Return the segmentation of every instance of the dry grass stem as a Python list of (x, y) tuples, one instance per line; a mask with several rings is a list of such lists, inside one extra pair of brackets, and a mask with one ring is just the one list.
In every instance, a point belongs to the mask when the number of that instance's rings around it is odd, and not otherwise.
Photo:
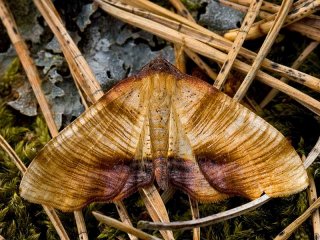
[[(53, 208), (43, 205), (42, 206), (58, 234), (61, 239), (65, 240), (69, 240), (69, 238), (56, 212)], [(17, 155), (15, 152), (2, 136), (0, 134), (0, 147), (7, 153), (10, 158), (14, 163), (22, 174), (26, 173), (27, 168), (26, 167), (21, 160)]]
[[(309, 176), (310, 184), (308, 188), (308, 193), (309, 205), (311, 205), (316, 201), (317, 197), (317, 193), (316, 186), (313, 175), (312, 174), (308, 174)], [(320, 221), (319, 208), (312, 213), (312, 223), (314, 235), (314, 239), (319, 239), (320, 235)]]
[[(311, 42), (304, 50), (294, 62), (291, 67), (291, 68), (296, 69), (298, 69), (305, 60), (308, 57), (310, 53), (312, 53), (315, 48), (319, 45), (319, 42)], [(279, 91), (275, 89), (272, 89), (263, 100), (260, 104), (260, 107), (263, 108), (279, 93)], [(285, 82), (289, 81), (285, 78), (283, 76), (280, 80), (280, 81)]]
[(143, 232), (142, 231), (131, 226), (129, 226), (121, 222), (97, 212), (92, 212), (92, 213), (96, 219), (102, 223), (106, 224), (109, 226), (111, 226), (120, 230), (131, 234), (136, 236), (136, 237), (140, 239), (151, 240), (161, 240), (158, 238)]
[(293, 0), (284, 0), (282, 3), (281, 7), (266, 38), (261, 47), (250, 69), (242, 83), (236, 93), (233, 99), (240, 100), (243, 98), (256, 75), (262, 63), (262, 62), (269, 52), (283, 24), (293, 2)]
[(21, 173), (25, 173), (27, 169), (23, 162), (21, 160), (15, 152), (3, 137), (0, 134), (0, 147), (7, 153), (10, 158), (14, 163)]
[(312, 164), (319, 155), (320, 151), (320, 137), (317, 142), (311, 151), (308, 155), (305, 161), (304, 162), (304, 166), (307, 168)]
[[(290, 30), (298, 32), (308, 37), (313, 40), (318, 41), (319, 41), (320, 37), (320, 33), (319, 28), (316, 26), (319, 25), (319, 19), (314, 19), (314, 15), (309, 15), (309, 16), (302, 19), (287, 26), (285, 27)], [(277, 12), (280, 6), (271, 3), (265, 2), (263, 2), (261, 9), (263, 10), (259, 12), (259, 16), (263, 19), (269, 18), (273, 15), (271, 14)], [(240, 1), (236, 1), (220, 0), (220, 1), (223, 5), (228, 6), (240, 11), (245, 12), (247, 11), (248, 7), (247, 8), (248, 4), (247, 1), (242, 2)], [(265, 7), (270, 4), (277, 7), (275, 7), (271, 8)], [(245, 5), (241, 5), (235, 2), (240, 2)], [(265, 10), (267, 11), (262, 11)]]
[[(182, 33), (186, 35), (209, 45), (217, 49), (221, 50), (225, 52), (230, 52), (233, 43), (212, 32), (206, 29), (206, 31), (195, 29), (183, 24), (160, 16), (149, 12), (145, 10), (138, 9), (131, 6), (122, 4), (118, 1), (106, 0), (96, 0), (100, 2), (101, 7), (107, 3), (126, 11), (134, 14), (149, 20), (159, 23), (163, 26), (169, 27), (177, 32)], [(319, 86), (320, 79), (317, 78), (280, 64), (273, 62), (265, 58), (261, 66), (273, 72), (279, 73), (280, 75), (290, 79), (317, 91), (320, 91), (320, 84)], [(255, 59), (257, 54), (251, 51), (241, 47), (239, 54), (250, 62), (251, 62)], [(153, 34), (157, 34), (157, 28), (149, 29)], [(224, 59), (220, 61), (222, 62), (225, 60), (225, 56)], [(140, 27), (142, 28), (146, 30), (146, 28)], [(197, 25), (201, 28), (203, 27)]]
[(216, 88), (221, 89), (225, 81), (240, 50), (243, 44), (247, 34), (257, 15), (260, 9), (262, 2), (262, 0), (258, 1), (254, 0), (252, 0), (250, 6), (241, 26), (241, 27), (232, 45), (231, 49), (228, 54), (227, 58), (224, 62), (219, 73), (215, 82), (214, 85)]
[(74, 78), (79, 84), (82, 88), (84, 93), (88, 96), (88, 102), (92, 103), (98, 100), (103, 94), (102, 90), (100, 86), (87, 63), (76, 45), (65, 28), (63, 24), (58, 16), (58, 14), (50, 0), (34, 0), (35, 4), (54, 34), (58, 41), (69, 65), (70, 66), (70, 70)]
[[(124, 204), (122, 201), (118, 201), (114, 203), (116, 207), (120, 217), (121, 221), (125, 224), (129, 226), (133, 226), (129, 217), (128, 213)], [(138, 238), (137, 237), (133, 235), (128, 233), (128, 236), (130, 240), (138, 240)]]
[(75, 219), (78, 231), (78, 235), (80, 240), (87, 240), (89, 239), (88, 236), (86, 227), (84, 218), (81, 210), (77, 211), (75, 211), (74, 214)]
[[(145, 188), (141, 188), (139, 191), (142, 198), (149, 213), (149, 214), (153, 221), (158, 222), (170, 222), (169, 217), (164, 204), (157, 190), (153, 184), (152, 186)], [(160, 231), (161, 234), (165, 240), (173, 240), (174, 238), (172, 231)], [(160, 199), (161, 201), (158, 200)]]
[(182, 45), (176, 44), (174, 46), (175, 61), (175, 65), (181, 72), (186, 73), (186, 60), (184, 52), (184, 47)]
[[(225, 60), (226, 54), (215, 49), (201, 42), (196, 40), (191, 37), (164, 26), (156, 22), (143, 18), (122, 10), (104, 2), (100, 0), (96, 0), (100, 7), (107, 12), (115, 17), (120, 19), (125, 22), (129, 23), (135, 26), (143, 29), (161, 37), (169, 41), (176, 43), (183, 44), (190, 49), (216, 61), (221, 63)], [(258, 70), (256, 78), (262, 82), (283, 92), (297, 100), (298, 100), (315, 109), (320, 110), (320, 103), (316, 100), (292, 87), (265, 73)], [(235, 60), (234, 67), (241, 72), (247, 73), (250, 70), (250, 66), (238, 60)]]
[(310, 25), (306, 25), (302, 23), (298, 22), (297, 23), (287, 26), (286, 28), (293, 31), (299, 32), (305, 36), (315, 41), (320, 41), (320, 29), (314, 27)]
[(207, 74), (211, 79), (215, 80), (218, 74), (212, 70), (212, 68), (206, 63), (194, 52), (186, 48), (184, 50), (187, 56), (195, 62), (199, 68)]
[[(194, 201), (189, 195), (189, 201), (191, 209), (192, 219), (199, 219), (200, 217), (199, 209), (198, 207), (198, 203), (195, 199)], [(200, 227), (196, 228), (194, 228), (193, 231), (193, 240), (199, 240), (200, 238)]]
[[(294, 6), (291, 10), (291, 14), (288, 15), (283, 25), (284, 26), (286, 26), (299, 20), (310, 15), (318, 10), (320, 6), (320, 1), (318, 0), (306, 0), (302, 3), (298, 4), (294, 4)], [(266, 19), (259, 22), (255, 23), (249, 31), (248, 36), (247, 34), (247, 39), (254, 39), (258, 37), (260, 37), (266, 34), (271, 28), (273, 24), (273, 22), (276, 16), (276, 14), (274, 14)], [(239, 29), (235, 29), (228, 32), (224, 34), (224, 37), (230, 40), (234, 40)]]
[(30, 53), (24, 40), (20, 34), (14, 19), (9, 9), (4, 0), (0, 0), (0, 15), (2, 22), (6, 29), (12, 43), (16, 50), (18, 56), (22, 64), (27, 76), (34, 93), (39, 104), (44, 117), (50, 130), (51, 134), (55, 135), (59, 134), (57, 129), (47, 101), (44, 94), (41, 89), (41, 80), (39, 74), (35, 65), (31, 57), (30, 58)]
[(285, 240), (289, 238), (293, 232), (317, 210), (320, 206), (320, 198), (318, 198), (304, 213), (288, 226), (280, 233), (273, 239), (276, 240)]
[[(214, 80), (215, 79), (217, 75), (198, 55), (194, 52), (186, 48), (183, 48), (187, 56), (194, 61), (201, 70), (205, 72), (208, 76)], [(180, 0), (170, 0), (170, 3), (175, 7), (179, 14), (192, 22), (196, 22), (191, 15), (186, 7), (182, 4)]]
[(191, 20), (185, 18), (166, 9), (161, 7), (158, 5), (147, 0), (119, 0), (122, 2), (132, 6), (147, 10), (147, 11), (155, 13), (164, 17), (184, 23), (189, 26), (194, 28), (199, 29), (200, 26), (193, 21), (189, 21)]
[(176, 191), (174, 188), (169, 188), (164, 191), (163, 192), (161, 195), (162, 200), (164, 203), (165, 204), (171, 199), (172, 199), (173, 196)]

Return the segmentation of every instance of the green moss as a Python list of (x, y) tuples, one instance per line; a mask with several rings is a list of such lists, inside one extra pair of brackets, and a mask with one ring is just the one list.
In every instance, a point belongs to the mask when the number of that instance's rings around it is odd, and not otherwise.
[(181, 0), (182, 3), (186, 6), (189, 11), (197, 11), (201, 6), (200, 1), (196, 0)]

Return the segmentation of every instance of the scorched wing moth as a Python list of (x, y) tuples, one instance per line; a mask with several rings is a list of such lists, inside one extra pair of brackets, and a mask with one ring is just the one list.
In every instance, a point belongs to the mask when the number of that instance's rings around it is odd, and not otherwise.
[(254, 200), (264, 193), (271, 197), (286, 196), (302, 190), (308, 186), (308, 178), (299, 156), (281, 133), (261, 118), (252, 112), (202, 80), (181, 73), (174, 66), (162, 59), (156, 59), (143, 68), (141, 72), (120, 82), (43, 148), (30, 165), (20, 185), (21, 196), (30, 201), (52, 206), (65, 211), (72, 211), (80, 208), (93, 201), (114, 201), (123, 199), (142, 187), (152, 184), (155, 180), (161, 188), (173, 187), (181, 190), (197, 200), (204, 202), (215, 202), (237, 194)]

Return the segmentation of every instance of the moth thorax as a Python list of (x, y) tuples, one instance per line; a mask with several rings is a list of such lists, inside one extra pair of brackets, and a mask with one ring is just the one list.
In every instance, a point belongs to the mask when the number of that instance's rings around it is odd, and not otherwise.
[(168, 159), (166, 158), (158, 158), (154, 160), (155, 174), (155, 176), (157, 183), (161, 189), (166, 190), (168, 187), (168, 166)]

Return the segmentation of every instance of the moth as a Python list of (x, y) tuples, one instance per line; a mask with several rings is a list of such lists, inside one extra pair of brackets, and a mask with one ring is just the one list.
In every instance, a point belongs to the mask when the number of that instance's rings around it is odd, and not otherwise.
[(66, 211), (75, 211), (94, 201), (104, 201), (109, 202), (123, 199), (141, 188), (156, 182), (160, 188), (165, 189), (169, 187), (178, 188), (200, 202), (216, 202), (237, 195), (252, 199), (256, 199), (264, 193), (272, 197), (286, 196), (300, 191), (308, 187), (308, 178), (300, 158), (293, 148), (282, 134), (261, 118), (240, 104), (202, 80), (182, 73), (165, 60), (157, 58), (144, 67), (138, 74), (121, 81), (42, 149), (31, 163), (20, 184), (20, 193), (22, 197), (32, 202), (44, 204)]

